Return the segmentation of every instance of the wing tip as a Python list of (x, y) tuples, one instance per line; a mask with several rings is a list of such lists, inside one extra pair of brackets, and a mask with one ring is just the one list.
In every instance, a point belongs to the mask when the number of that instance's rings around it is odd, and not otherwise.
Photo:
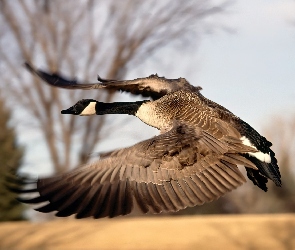
[(36, 73), (36, 71), (32, 65), (32, 64), (26, 61), (23, 63), (23, 64), (25, 68), (29, 71), (33, 73)]
[(97, 80), (102, 83), (104, 83), (109, 82), (114, 80), (105, 79), (100, 77), (100, 75), (97, 75)]

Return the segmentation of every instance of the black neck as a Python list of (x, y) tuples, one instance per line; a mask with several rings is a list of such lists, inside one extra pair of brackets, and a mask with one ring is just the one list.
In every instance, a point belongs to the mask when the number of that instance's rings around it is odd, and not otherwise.
[(97, 102), (96, 107), (96, 113), (97, 115), (112, 114), (122, 114), (135, 115), (135, 114), (139, 108), (143, 103), (148, 102), (148, 100), (143, 100), (145, 101), (127, 102), (119, 102), (109, 103)]

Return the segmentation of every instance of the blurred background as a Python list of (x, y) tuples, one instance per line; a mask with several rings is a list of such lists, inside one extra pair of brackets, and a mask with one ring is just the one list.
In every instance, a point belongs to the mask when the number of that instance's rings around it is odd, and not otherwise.
[[(283, 186), (279, 188), (268, 182), (269, 191), (266, 193), (249, 183), (218, 200), (200, 207), (189, 208), (172, 215), (268, 213), (295, 213), (295, 171), (293, 167), (295, 150), (295, 1), (287, 0), (226, 1), (200, 0), (191, 1), (87, 0), (65, 1), (49, 0), (0, 0), (0, 129), (0, 221), (33, 220), (53, 220), (54, 216), (41, 214), (17, 202), (14, 195), (8, 192), (4, 185), (4, 178), (7, 166), (15, 172), (35, 177), (60, 173), (96, 159), (97, 153), (131, 145), (156, 134), (156, 130), (147, 126), (134, 117), (115, 115), (86, 117), (62, 116), (60, 111), (71, 106), (82, 98), (92, 98), (103, 102), (141, 100), (128, 94), (99, 91), (81, 91), (63, 90), (49, 87), (24, 69), (23, 64), (26, 60), (42, 70), (59, 73), (68, 78), (77, 78), (81, 81), (95, 82), (98, 73), (102, 78), (119, 79), (131, 79), (156, 74), (170, 78), (184, 77), (192, 84), (203, 88), (203, 95), (226, 107), (251, 125), (271, 141), (279, 163)], [(130, 216), (141, 216), (136, 212)]]

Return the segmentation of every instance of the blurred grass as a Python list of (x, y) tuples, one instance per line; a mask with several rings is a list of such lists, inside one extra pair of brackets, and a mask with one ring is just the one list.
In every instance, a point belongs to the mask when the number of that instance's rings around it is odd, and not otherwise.
[(295, 215), (291, 214), (269, 215), (234, 215), (212, 216), (195, 216), (130, 218), (91, 220), (58, 219), (54, 221), (43, 223), (20, 222), (0, 223), (0, 249), (116, 249), (224, 249), (295, 249)]

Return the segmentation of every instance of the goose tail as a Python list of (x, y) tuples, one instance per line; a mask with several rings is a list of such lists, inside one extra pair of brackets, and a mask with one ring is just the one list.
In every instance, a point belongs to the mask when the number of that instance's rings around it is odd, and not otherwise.
[(245, 168), (247, 169), (247, 175), (250, 180), (256, 185), (262, 189), (262, 190), (267, 191), (266, 182), (267, 184), (268, 179), (272, 180), (276, 186), (281, 186), (281, 176), (275, 154), (270, 148), (272, 144), (263, 137), (259, 135), (260, 138), (255, 140), (250, 141), (245, 135), (241, 139), (245, 145), (250, 146), (258, 150), (258, 152), (249, 152), (244, 156), (253, 163), (259, 169), (257, 170)]

